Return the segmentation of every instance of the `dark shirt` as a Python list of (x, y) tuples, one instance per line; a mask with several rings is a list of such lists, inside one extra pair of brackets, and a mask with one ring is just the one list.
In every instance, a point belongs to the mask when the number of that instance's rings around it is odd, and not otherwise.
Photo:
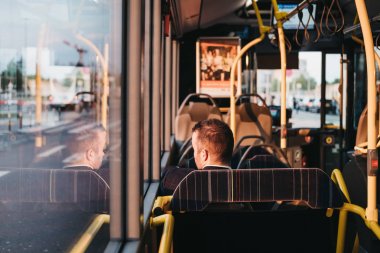
[[(169, 166), (164, 169), (164, 170), (162, 174), (160, 186), (161, 195), (172, 195), (179, 184), (185, 177), (193, 171), (196, 169), (188, 168), (183, 168), (176, 166)], [(231, 169), (230, 167), (226, 166), (209, 165), (204, 167), (203, 170), (224, 169)]]
[(76, 165), (74, 166), (64, 166), (63, 169), (80, 170), (90, 170), (99, 175), (99, 177), (103, 179), (109, 187), (110, 182), (109, 181), (109, 170), (108, 170), (104, 168), (100, 168), (102, 169), (95, 170), (88, 166), (84, 165)]

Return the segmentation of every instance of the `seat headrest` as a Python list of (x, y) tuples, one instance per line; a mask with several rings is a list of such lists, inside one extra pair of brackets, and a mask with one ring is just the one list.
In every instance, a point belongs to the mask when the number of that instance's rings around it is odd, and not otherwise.
[(237, 112), (240, 116), (240, 120), (243, 122), (252, 122), (253, 120), (247, 111), (247, 106), (250, 106), (251, 109), (254, 115), (254, 116), (258, 117), (261, 115), (271, 116), (270, 113), (269, 109), (263, 106), (260, 106), (256, 104), (251, 103), (250, 105), (244, 104), (240, 104), (237, 108)]
[(191, 120), (197, 122), (203, 120), (208, 119), (210, 114), (220, 114), (220, 113), (217, 108), (211, 105), (206, 104), (208, 103), (198, 102), (190, 102), (188, 112), (191, 118)]

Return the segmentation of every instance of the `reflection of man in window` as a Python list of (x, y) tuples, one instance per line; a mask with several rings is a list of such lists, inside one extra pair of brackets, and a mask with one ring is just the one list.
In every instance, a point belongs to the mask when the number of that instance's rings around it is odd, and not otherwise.
[(104, 128), (99, 126), (87, 130), (76, 132), (70, 131), (66, 137), (65, 135), (66, 150), (68, 151), (66, 157), (63, 161), (65, 169), (71, 169), (98, 170), (101, 166), (104, 155), (104, 151), (106, 146), (106, 132)]

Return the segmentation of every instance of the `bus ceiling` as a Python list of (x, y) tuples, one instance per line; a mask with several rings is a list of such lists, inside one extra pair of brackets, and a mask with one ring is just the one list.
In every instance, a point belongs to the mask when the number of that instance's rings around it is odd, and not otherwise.
[[(257, 19), (250, 0), (238, 0), (234, 1), (228, 0), (170, 0), (170, 7), (172, 22), (173, 34), (178, 38), (190, 32), (201, 29), (205, 29), (217, 24), (258, 27)], [(355, 0), (338, 0), (344, 16), (345, 24), (344, 28), (347, 29), (353, 25), (356, 14)], [(272, 25), (273, 13), (271, 0), (258, 0), (257, 3), (265, 25)], [(369, 18), (377, 17), (380, 12), (380, 1), (365, 0)], [(323, 3), (327, 4), (332, 1), (325, 1), (319, 0), (317, 1), (309, 0), (317, 4), (316, 19), (318, 23), (323, 11)], [(289, 3), (298, 4), (304, 2), (300, 0), (289, 1), (278, 0), (278, 4)], [(380, 31), (380, 26), (379, 22), (372, 22), (371, 26), (373, 31)], [(326, 38), (321, 39), (322, 44)], [(338, 16), (337, 22), (340, 21)]]

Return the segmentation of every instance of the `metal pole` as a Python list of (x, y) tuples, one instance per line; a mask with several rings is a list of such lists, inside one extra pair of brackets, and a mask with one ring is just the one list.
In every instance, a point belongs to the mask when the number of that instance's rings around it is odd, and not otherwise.
[[(280, 145), (281, 149), (285, 150), (287, 146), (286, 139), (287, 134), (286, 123), (286, 52), (284, 35), (282, 23), (283, 18), (282, 18), (284, 13), (279, 12), (279, 9), (276, 0), (272, 0), (274, 10), (274, 14), (277, 21), (277, 26), (278, 30), (280, 47), (281, 63), (281, 121), (280, 119), (281, 125), (281, 136)], [(299, 5), (308, 2), (304, 7), (308, 6), (309, 1), (305, 1)], [(297, 10), (296, 14), (299, 11)]]
[(272, 28), (264, 26), (263, 23), (258, 7), (255, 1), (253, 1), (253, 6), (255, 10), (258, 21), (260, 34), (261, 34), (259, 38), (257, 38), (245, 45), (237, 55), (234, 60), (231, 67), (230, 86), (230, 127), (234, 136), (236, 142), (236, 122), (235, 118), (236, 114), (235, 95), (235, 87), (237, 88), (234, 83), (235, 81), (235, 74), (238, 63), (241, 58), (250, 48), (259, 43), (265, 38), (265, 34)]
[(372, 33), (364, 0), (355, 0), (355, 2), (362, 30), (364, 41), (366, 57), (368, 89), (367, 87), (368, 95), (368, 133), (367, 169), (368, 185), (367, 192), (368, 190), (367, 199), (366, 218), (371, 221), (378, 221), (378, 211), (376, 207), (376, 181), (378, 166), (378, 160), (376, 147), (377, 131), (375, 123), (376, 115), (376, 80), (374, 48)]

